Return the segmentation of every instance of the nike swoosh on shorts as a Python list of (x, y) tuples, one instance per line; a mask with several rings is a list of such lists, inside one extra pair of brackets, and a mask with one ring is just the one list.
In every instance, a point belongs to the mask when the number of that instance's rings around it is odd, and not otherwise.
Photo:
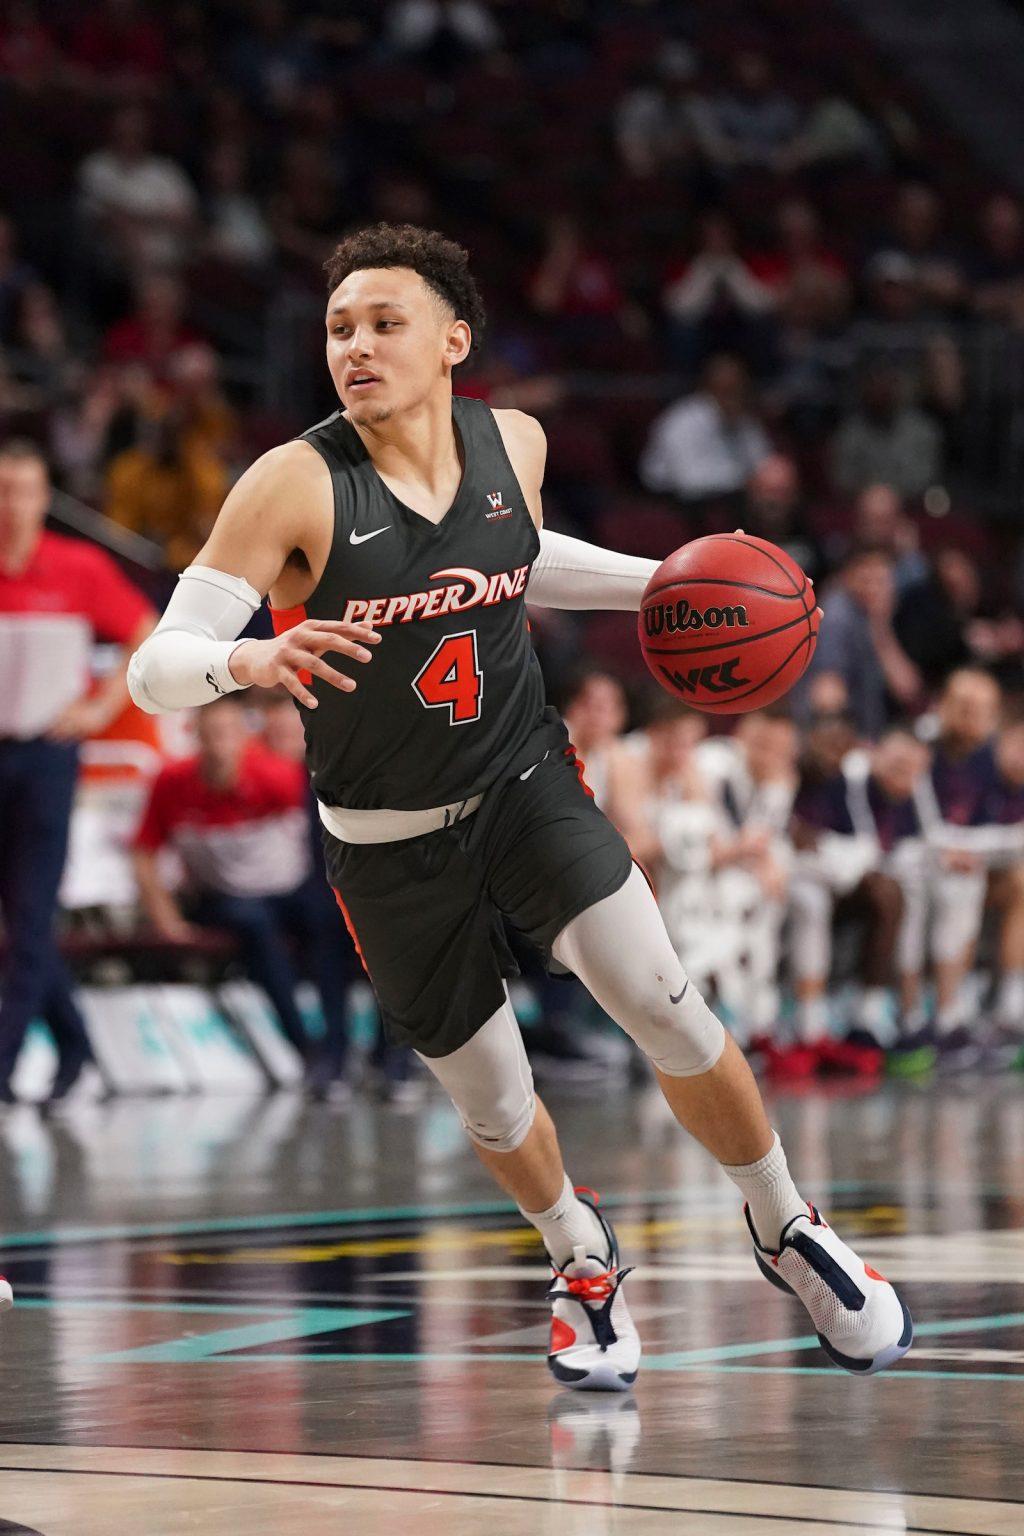
[(379, 534), (389, 530), (393, 525), (387, 525), (383, 528), (380, 528), (364, 534), (357, 534), (354, 529), (350, 533), (350, 543), (355, 546), (375, 537)]

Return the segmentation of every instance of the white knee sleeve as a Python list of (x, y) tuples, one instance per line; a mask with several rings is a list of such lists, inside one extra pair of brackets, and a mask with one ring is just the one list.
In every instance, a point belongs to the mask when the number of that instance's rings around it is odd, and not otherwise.
[(933, 895), (934, 913), (932, 932), (932, 951), (935, 961), (953, 963), (960, 961), (977, 939), (981, 928), (986, 890), (985, 875), (943, 870), (935, 878)]
[(471, 1140), (492, 1151), (513, 1152), (523, 1143), (534, 1120), (536, 1108), (532, 1075), (516, 1016), (507, 998), (504, 1004), (467, 1043), (445, 1057), (419, 1057), (447, 1091)]
[(899, 974), (917, 975), (924, 970), (926, 950), (927, 916), (927, 892), (917, 886), (902, 885), (903, 911), (896, 947), (896, 961)]
[(659, 1070), (670, 1076), (694, 1076), (712, 1069), (725, 1046), (725, 1031), (687, 976), (670, 941), (659, 908), (640, 870), (635, 865), (625, 884), (617, 892), (592, 906), (570, 922), (552, 945), (554, 957), (581, 980), (605, 1011), (625, 1030)]

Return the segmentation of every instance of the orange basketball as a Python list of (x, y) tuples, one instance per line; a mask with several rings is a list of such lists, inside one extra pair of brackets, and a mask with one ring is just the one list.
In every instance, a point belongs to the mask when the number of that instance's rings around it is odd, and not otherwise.
[(647, 666), (660, 685), (698, 710), (718, 714), (742, 713), (768, 705), (786, 693), (806, 670), (815, 649), (820, 619), (813, 588), (803, 571), (784, 551), (767, 541), (741, 533), (711, 535), (692, 541), (670, 555), (655, 572), (645, 590), (638, 621), (640, 643)]

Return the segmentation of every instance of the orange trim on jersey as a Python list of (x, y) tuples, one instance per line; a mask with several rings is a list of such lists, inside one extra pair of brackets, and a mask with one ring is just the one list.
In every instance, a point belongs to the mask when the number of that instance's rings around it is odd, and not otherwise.
[(305, 605), (299, 605), (284, 609), (267, 604), (275, 635), (279, 635), (305, 621), (308, 617)]
[(338, 906), (341, 912), (347, 930), (352, 941), (364, 972), (372, 982), (366, 961), (349, 911), (339, 891), (335, 888), (331, 887)]
[[(268, 604), (268, 608), (275, 636), (280, 636), (306, 620), (308, 616), (304, 605), (299, 605), (286, 609), (276, 608)], [(298, 673), (299, 681), (305, 686), (309, 686), (312, 682), (312, 675), (309, 671), (304, 669)]]
[(585, 793), (591, 798), (595, 798), (594, 792), (585, 780), (585, 765), (579, 757), (575, 747), (571, 742), (569, 747), (565, 749), (564, 754), (576, 768), (578, 780)]
[(654, 881), (644, 864), (633, 854), (631, 854), (632, 861), (640, 871), (648, 886), (653, 896), (657, 899), (657, 889)]

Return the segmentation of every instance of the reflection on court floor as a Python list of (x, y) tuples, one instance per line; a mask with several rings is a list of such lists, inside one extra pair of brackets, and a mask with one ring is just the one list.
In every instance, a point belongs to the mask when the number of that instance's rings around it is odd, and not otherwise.
[(298, 1531), (319, 1517), (358, 1519), (365, 1530), (524, 1531), (653, 1532), (914, 1531), (1017, 1533), (1024, 1528), (1021, 1425), (1024, 1420), (1024, 1094), (1014, 1082), (978, 1081), (970, 1091), (892, 1089), (866, 1097), (779, 1098), (772, 1111), (808, 1190), (871, 1263), (903, 1284), (919, 1325), (916, 1348), (898, 1369), (867, 1382), (836, 1373), (823, 1357), (800, 1309), (759, 1280), (731, 1189), (706, 1157), (677, 1133), (659, 1098), (625, 1091), (617, 1108), (578, 1097), (556, 1107), (570, 1173), (601, 1188), (620, 1235), (646, 1358), (634, 1396), (611, 1399), (558, 1392), (546, 1373), (546, 1274), (538, 1240), (486, 1181), (440, 1099), (408, 1115), (360, 1104), (342, 1114), (283, 1097), (86, 1106), (51, 1124), (16, 1109), (0, 1125), (10, 1175), (2, 1193), (3, 1261), (20, 1301), (3, 1326), (4, 1411), (0, 1417), (0, 1529), (64, 1533)]

